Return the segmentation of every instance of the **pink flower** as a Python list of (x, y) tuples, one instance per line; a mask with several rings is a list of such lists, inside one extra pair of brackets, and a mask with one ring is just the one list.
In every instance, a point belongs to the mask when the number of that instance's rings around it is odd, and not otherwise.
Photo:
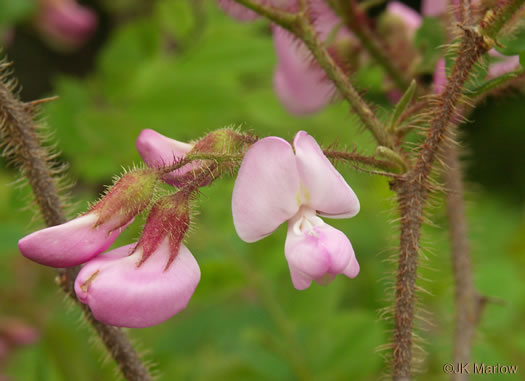
[(34, 232), (21, 239), (18, 243), (19, 250), (25, 257), (43, 265), (55, 267), (72, 267), (83, 263), (108, 249), (121, 232), (127, 225), (119, 227), (118, 217), (96, 226), (99, 217), (96, 212), (91, 212), (60, 225), (54, 226)]
[(422, 18), (419, 13), (414, 10), (410, 7), (400, 2), (396, 1), (393, 1), (388, 4), (387, 8), (387, 12), (400, 18), (403, 22), (407, 28), (410, 37), (413, 37), (417, 29), (421, 26), (422, 22)]
[(430, 16), (435, 17), (439, 16), (443, 14), (447, 11), (448, 4), (448, 0), (423, 0), (421, 8), (422, 14), (426, 16)]
[(295, 114), (306, 114), (318, 111), (330, 103), (333, 98), (336, 91), (332, 82), (327, 79), (324, 72), (312, 58), (310, 52), (306, 46), (287, 31), (277, 26), (273, 26), (273, 34), (274, 44), (277, 55), (277, 65), (274, 75), (274, 88), (279, 98), (288, 111)]
[(168, 319), (186, 307), (200, 280), (200, 269), (195, 259), (188, 249), (182, 244), (172, 264), (166, 268), (171, 253), (169, 241), (167, 237), (143, 264), (138, 267), (143, 253), (140, 247), (131, 255), (134, 245), (129, 245), (118, 248), (92, 260), (85, 265), (80, 272), (75, 282), (75, 291), (80, 301), (88, 305), (96, 319), (106, 324), (125, 327), (140, 328), (159, 324)]
[(494, 78), (515, 70), (517, 70), (520, 66), (520, 60), (519, 55), (511, 56), (505, 56), (500, 53), (495, 49), (491, 49), (488, 54), (492, 57), (501, 58), (501, 61), (495, 62), (489, 65), (488, 78)]
[[(306, 45), (300, 41), (287, 31), (273, 24), (272, 28), (275, 48), (277, 56), (277, 65), (274, 75), (274, 88), (280, 100), (289, 112), (300, 115), (312, 113), (321, 110), (333, 100), (337, 92), (333, 84), (326, 76), (325, 72), (315, 61)], [(342, 66), (341, 58), (348, 59), (345, 55), (339, 58), (337, 50), (345, 45), (346, 54), (351, 54), (350, 48), (351, 44), (355, 44), (352, 34), (344, 27), (339, 28), (341, 20), (323, 0), (313, 0), (310, 5), (315, 28), (319, 39), (327, 44), (333, 59)]]
[(41, 0), (40, 10), (37, 16), (36, 25), (46, 39), (52, 44), (63, 49), (73, 49), (85, 43), (92, 35), (95, 30), (97, 23), (97, 19), (96, 15), (92, 10), (80, 5), (74, 0)]
[(253, 145), (248, 151), (244, 158), (234, 187), (232, 205), (234, 225), (240, 238), (247, 242), (253, 242), (268, 236), (281, 224), (288, 221), (288, 232), (285, 245), (285, 252), (294, 286), (300, 290), (308, 288), (313, 280), (322, 283), (330, 282), (336, 275), (341, 273), (353, 278), (359, 273), (359, 266), (348, 238), (341, 232), (325, 223), (318, 215), (333, 218), (350, 218), (359, 212), (359, 202), (354, 192), (325, 156), (316, 141), (304, 131), (299, 131), (294, 140), (293, 147), (283, 139), (276, 137), (264, 138)]
[(433, 79), (434, 93), (437, 94), (441, 94), (445, 89), (447, 83), (446, 70), (446, 62), (444, 58), (442, 58), (437, 62), (435, 70)]

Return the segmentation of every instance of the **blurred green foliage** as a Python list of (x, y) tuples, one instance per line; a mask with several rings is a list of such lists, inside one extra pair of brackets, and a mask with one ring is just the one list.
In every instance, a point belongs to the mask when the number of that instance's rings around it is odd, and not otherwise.
[[(340, 276), (330, 286), (297, 291), (292, 287), (284, 254), (285, 227), (258, 243), (246, 244), (235, 235), (229, 204), (234, 179), (224, 179), (202, 192), (200, 213), (186, 243), (201, 265), (202, 279), (187, 309), (158, 327), (128, 331), (141, 347), (149, 349), (145, 357), (153, 362), (161, 380), (321, 380), (375, 380), (388, 369), (378, 348), (388, 343), (392, 321), (380, 319), (379, 311), (390, 304), (396, 242), (395, 205), (387, 181), (340, 166), (341, 171), (360, 199), (363, 210), (354, 219), (329, 221), (351, 239), (362, 271), (354, 281)], [(240, 24), (227, 17), (211, 2), (206, 2), (206, 25), (194, 25), (187, 1), (159, 1), (151, 13), (117, 26), (99, 54), (95, 70), (86, 78), (56, 77), (54, 92), (61, 98), (45, 107), (44, 116), (59, 142), (62, 159), (70, 164), (69, 176), (77, 183), (72, 192), (79, 212), (122, 167), (140, 162), (133, 143), (141, 129), (151, 128), (181, 141), (193, 140), (211, 130), (233, 124), (261, 135), (278, 135), (289, 139), (300, 129), (306, 130), (324, 145), (335, 143), (372, 152), (371, 140), (344, 104), (336, 104), (313, 116), (300, 118), (290, 115), (280, 105), (272, 89), (272, 72), (276, 61), (267, 23)], [(17, 240), (43, 224), (32, 220), (34, 210), (25, 208), (29, 190), (12, 186), (17, 174), (3, 167), (0, 172), (0, 315), (22, 317), (39, 328), (42, 336), (37, 344), (14, 353), (6, 364), (6, 373), (15, 381), (115, 380), (114, 365), (93, 341), (90, 330), (82, 323), (77, 307), (68, 308), (53, 281), (54, 271), (22, 259), (16, 247)], [(483, 294), (502, 300), (502, 304), (488, 304), (475, 345), (474, 361), (518, 365), (521, 376), (490, 376), (491, 380), (522, 380), (525, 369), (525, 282), (525, 216), (523, 206), (474, 185), (468, 199), (476, 285)], [(432, 209), (435, 226), (424, 228), (425, 253), (420, 284), (429, 292), (420, 294), (429, 321), (419, 322), (428, 355), (423, 365), (426, 380), (443, 380), (442, 365), (451, 359), (453, 324), (453, 286), (443, 208)], [(116, 246), (134, 241), (140, 232), (141, 222), (137, 220), (117, 241)], [(360, 74), (360, 81), (376, 81), (378, 69), (373, 66)]]

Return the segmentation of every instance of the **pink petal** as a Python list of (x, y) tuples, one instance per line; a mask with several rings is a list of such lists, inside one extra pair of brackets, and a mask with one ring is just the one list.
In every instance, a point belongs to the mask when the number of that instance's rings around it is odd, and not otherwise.
[(313, 279), (323, 284), (329, 283), (338, 274), (345, 272), (351, 262), (355, 260), (355, 256), (351, 245), (347, 237), (340, 231), (327, 224), (314, 227), (312, 231), (301, 234), (297, 234), (293, 226), (294, 221), (290, 221), (285, 246), (285, 253), (288, 263), (293, 284), (296, 289), (301, 290), (308, 288)]
[(304, 185), (306, 192), (303, 203), (318, 211), (320, 215), (332, 218), (346, 218), (355, 216), (359, 211), (360, 207), (359, 200), (353, 191), (340, 174), (330, 162), (323, 153), (320, 147), (314, 139), (304, 131), (299, 131), (294, 140), (294, 145), (297, 161), (297, 166), (302, 184)]
[(134, 254), (127, 256), (134, 245), (124, 246), (87, 263), (80, 272), (75, 282), (75, 291), (80, 301), (88, 305), (96, 319), (106, 324), (125, 327), (140, 328), (160, 324), (185, 308), (194, 292), (200, 280), (200, 269), (195, 259), (186, 246), (182, 245), (177, 256), (168, 269), (164, 269), (169, 259), (169, 244), (167, 238), (146, 262), (137, 268), (137, 264), (143, 254), (139, 248)]
[(274, 75), (274, 86), (279, 98), (290, 113), (301, 114), (312, 113), (319, 110), (331, 102), (335, 91), (333, 84), (325, 78), (325, 75), (322, 69), (312, 61), (310, 54), (306, 46), (302, 43), (298, 41), (288, 32), (276, 26), (273, 26), (274, 43), (277, 55), (278, 63)]
[(489, 54), (493, 57), (498, 57), (502, 59), (501, 61), (490, 64), (488, 73), (488, 77), (491, 78), (497, 77), (517, 69), (520, 67), (519, 55), (513, 56), (504, 56), (498, 52), (494, 49), (490, 49)]
[(440, 94), (444, 91), (447, 84), (446, 69), (446, 64), (445, 59), (442, 58), (437, 62), (434, 74), (433, 82), (434, 88), (434, 93), (436, 94)]
[[(178, 160), (182, 159), (192, 149), (192, 145), (175, 140), (162, 135), (151, 129), (144, 129), (139, 135), (136, 142), (136, 146), (139, 153), (142, 158), (147, 165), (152, 168), (157, 168), (172, 164)], [(181, 176), (197, 168), (198, 163), (191, 163), (164, 176), (164, 180), (169, 184), (179, 187), (181, 183), (180, 175)]]
[(422, 17), (414, 10), (410, 7), (400, 2), (396, 1), (393, 1), (388, 4), (387, 8), (387, 12), (397, 16), (402, 20), (408, 29), (409, 35), (413, 36), (417, 29), (421, 26), (422, 22)]
[(121, 232), (127, 225), (111, 231), (116, 224), (111, 220), (95, 228), (93, 227), (97, 221), (98, 217), (94, 212), (81, 216), (63, 224), (51, 227), (37, 231), (21, 239), (18, 243), (19, 250), (26, 257), (38, 263), (49, 266), (56, 267), (69, 267), (81, 264), (96, 256), (106, 250), (111, 245)]
[(233, 191), (232, 204), (233, 221), (237, 232), (240, 238), (247, 242), (253, 242), (261, 239), (273, 232), (277, 227), (295, 215), (299, 208), (298, 202), (299, 180), (294, 153), (289, 143), (279, 137), (267, 137), (254, 144), (247, 152), (240, 167)]
[(258, 14), (247, 8), (239, 4), (232, 0), (218, 0), (219, 5), (231, 16), (236, 19), (240, 21), (252, 21), (258, 18)]
[(67, 48), (79, 46), (91, 37), (97, 25), (97, 15), (90, 9), (80, 5), (73, 0), (59, 0), (49, 1), (43, 1), (40, 12), (37, 17), (37, 25), (45, 36), (60, 46)]
[(360, 269), (359, 262), (358, 264), (356, 257), (355, 259), (355, 255), (353, 255), (350, 261), (345, 269), (344, 268), (343, 274), (350, 278), (355, 278), (359, 273)]
[(447, 11), (448, 1), (449, 0), (423, 0), (421, 10), (422, 8), (422, 14), (425, 16), (430, 16), (435, 17), (439, 16), (443, 14)]

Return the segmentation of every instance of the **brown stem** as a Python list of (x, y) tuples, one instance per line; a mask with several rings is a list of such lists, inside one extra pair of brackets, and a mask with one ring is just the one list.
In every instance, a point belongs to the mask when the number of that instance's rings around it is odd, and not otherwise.
[[(479, 321), (481, 312), (481, 299), (475, 289), (472, 276), (472, 266), (467, 233), (467, 224), (465, 216), (465, 207), (463, 198), (464, 190), (458, 150), (455, 144), (449, 144), (445, 147), (443, 156), (445, 165), (444, 174), (447, 202), (447, 209), (451, 247), (451, 255), (455, 284), (455, 295), (456, 311), (454, 353), (453, 364), (466, 364), (471, 360), (472, 345), (476, 327)], [(468, 374), (459, 372), (451, 376), (452, 381), (464, 381), (468, 379)]]
[(393, 189), (397, 192), (401, 218), (400, 252), (395, 292), (393, 360), (392, 364), (394, 381), (406, 381), (411, 379), (412, 349), (412, 338), (419, 244), (424, 207), (430, 185), (429, 178), (432, 166), (451, 120), (457, 114), (455, 111), (463, 92), (464, 87), (474, 64), (488, 48), (483, 38), (475, 30), (464, 29), (464, 37), (459, 49), (458, 56), (445, 90), (440, 97), (437, 109), (430, 123), (430, 128), (414, 168), (405, 175), (403, 179), (393, 183)]
[(322, 151), (327, 157), (332, 159), (341, 160), (360, 163), (365, 165), (372, 166), (377, 168), (389, 170), (396, 169), (397, 165), (389, 161), (378, 159), (374, 157), (369, 156), (361, 155), (355, 152), (337, 151), (329, 149), (326, 149)]
[[(18, 167), (31, 186), (37, 203), (47, 225), (51, 226), (67, 222), (65, 217), (53, 174), (49, 153), (42, 145), (33, 116), (30, 112), (31, 107), (18, 100), (13, 94), (11, 86), (5, 83), (6, 78), (2, 78), (0, 82), (0, 114), (2, 142), (4, 150), (2, 154)], [(119, 328), (107, 326), (99, 322), (95, 319), (86, 305), (79, 303), (74, 291), (74, 281), (79, 268), (58, 269), (59, 284), (66, 294), (79, 304), (83, 310), (84, 315), (94, 328), (120, 369), (125, 378), (130, 381), (150, 381), (151, 377), (127, 337)]]

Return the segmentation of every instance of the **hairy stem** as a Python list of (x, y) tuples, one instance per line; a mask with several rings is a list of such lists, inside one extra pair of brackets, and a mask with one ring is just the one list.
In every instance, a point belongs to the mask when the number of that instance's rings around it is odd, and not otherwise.
[[(31, 110), (34, 104), (29, 107), (14, 96), (11, 87), (6, 85), (5, 78), (0, 83), (0, 111), (3, 153), (12, 163), (16, 165), (27, 179), (32, 188), (37, 203), (47, 225), (52, 226), (66, 222), (50, 163), (50, 155), (41, 143)], [(99, 322), (95, 319), (86, 305), (79, 303), (74, 291), (74, 281), (79, 268), (58, 269), (59, 284), (69, 297), (80, 305), (86, 318), (91, 324), (118, 365), (125, 378), (130, 381), (150, 381), (151, 377), (141, 361), (139, 356), (132, 346), (127, 337), (119, 328), (107, 326)]]
[(355, 152), (339, 151), (334, 150), (330, 149), (326, 149), (322, 151), (328, 158), (333, 159), (346, 161), (353, 162), (388, 170), (396, 169), (397, 165), (389, 161), (385, 160), (378, 159), (374, 157), (369, 156), (361, 155)]
[[(480, 317), (481, 309), (480, 298), (474, 287), (472, 272), (472, 265), (467, 233), (467, 223), (465, 215), (465, 207), (463, 198), (464, 190), (461, 168), (457, 147), (453, 144), (449, 144), (445, 147), (443, 156), (445, 165), (444, 175), (447, 203), (447, 209), (451, 247), (451, 255), (455, 284), (455, 295), (456, 313), (453, 364), (465, 364), (470, 361), (475, 330)], [(464, 381), (468, 379), (468, 374), (459, 372), (451, 376), (452, 381)]]
[(393, 379), (397, 381), (406, 381), (411, 379), (412, 351), (412, 336), (414, 321), (414, 309), (420, 234), (423, 216), (423, 211), (429, 188), (429, 178), (432, 166), (451, 120), (457, 114), (455, 111), (464, 90), (464, 86), (475, 63), (488, 48), (483, 38), (474, 31), (466, 28), (454, 67), (446, 87), (440, 98), (438, 105), (430, 124), (430, 128), (416, 163), (403, 179), (393, 184), (393, 189), (397, 192), (401, 218), (400, 251), (395, 292), (393, 359), (392, 363)]
[(309, 49), (317, 62), (325, 72), (327, 76), (334, 84), (337, 89), (343, 97), (351, 106), (353, 110), (359, 117), (365, 126), (372, 134), (379, 144), (390, 148), (394, 148), (393, 142), (390, 136), (388, 135), (384, 126), (368, 105), (361, 97), (351, 83), (348, 77), (343, 71), (334, 61), (319, 39), (315, 30), (309, 21), (307, 17), (299, 17), (299, 31), (296, 35), (302, 39), (305, 44)]
[(376, 140), (380, 145), (392, 148), (394, 147), (391, 137), (387, 134), (383, 125), (368, 105), (361, 97), (351, 83), (348, 77), (343, 71), (334, 61), (318, 37), (316, 32), (309, 18), (307, 10), (303, 8), (298, 14), (292, 14), (266, 6), (259, 4), (253, 0), (233, 0), (238, 3), (245, 6), (262, 15), (294, 34), (297, 38), (301, 39), (309, 49), (317, 62), (326, 73), (327, 77), (332, 81), (339, 92), (343, 97), (347, 101), (366, 127), (373, 135)]

